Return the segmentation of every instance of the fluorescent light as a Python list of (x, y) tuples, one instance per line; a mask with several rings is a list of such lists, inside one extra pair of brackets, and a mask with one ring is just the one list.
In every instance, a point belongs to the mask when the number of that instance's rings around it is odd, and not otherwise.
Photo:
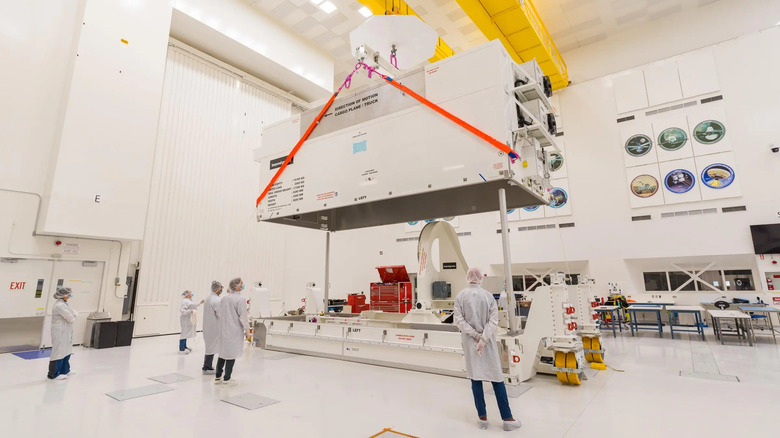
[(325, 0), (327, 1), (325, 1), (318, 5), (318, 7), (326, 13), (329, 14), (337, 10), (337, 8), (332, 2)]
[(361, 7), (358, 11), (361, 15), (365, 17), (369, 17), (373, 15), (371, 11), (366, 7)]
[(315, 5), (319, 5), (324, 0), (311, 0), (309, 1)]

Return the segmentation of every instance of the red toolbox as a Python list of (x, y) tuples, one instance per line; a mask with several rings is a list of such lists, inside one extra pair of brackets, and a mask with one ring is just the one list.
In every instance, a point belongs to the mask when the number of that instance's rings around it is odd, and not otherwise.
[(370, 290), (370, 309), (379, 311), (401, 313), (407, 313), (412, 307), (413, 296), (411, 283), (407, 272), (405, 266), (401, 265), (396, 265), (392, 266), (381, 266), (376, 268), (380, 276), (381, 282), (375, 283), (371, 283)]
[(354, 308), (358, 306), (361, 306), (366, 304), (366, 296), (362, 294), (349, 294), (347, 297), (347, 303)]

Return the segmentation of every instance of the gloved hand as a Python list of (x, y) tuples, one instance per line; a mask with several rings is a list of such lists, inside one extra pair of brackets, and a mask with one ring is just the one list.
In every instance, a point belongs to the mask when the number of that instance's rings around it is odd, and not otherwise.
[(476, 346), (476, 350), (479, 356), (481, 356), (484, 350), (486, 344), (484, 340), (480, 336), (479, 340)]

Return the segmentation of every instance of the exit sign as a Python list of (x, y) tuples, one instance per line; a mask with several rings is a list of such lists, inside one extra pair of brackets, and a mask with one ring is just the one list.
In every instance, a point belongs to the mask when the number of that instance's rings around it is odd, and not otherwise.
[(26, 283), (27, 282), (11, 282), (10, 285), (10, 290), (21, 290), (25, 289)]

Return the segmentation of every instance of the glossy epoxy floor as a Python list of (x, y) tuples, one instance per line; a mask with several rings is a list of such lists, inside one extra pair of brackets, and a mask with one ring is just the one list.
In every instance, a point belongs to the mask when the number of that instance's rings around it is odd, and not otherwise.
[[(46, 381), (47, 359), (23, 360), (9, 354), (0, 355), (0, 428), (4, 437), (216, 437), (369, 437), (388, 427), (421, 438), (454, 437), (657, 437), (666, 436), (713, 437), (755, 436), (777, 433), (777, 396), (780, 392), (780, 348), (764, 336), (755, 348), (737, 344), (721, 345), (712, 338), (707, 342), (685, 335), (683, 339), (659, 339), (648, 332), (637, 338), (604, 336), (608, 364), (625, 372), (598, 371), (580, 387), (562, 386), (551, 376), (539, 375), (529, 382), (533, 387), (519, 398), (509, 399), (516, 418), (523, 420), (524, 428), (513, 432), (501, 431), (495, 400), (487, 394), (489, 418), (493, 421), (488, 431), (477, 430), (469, 384), (467, 380), (318, 358), (263, 351), (248, 347), (233, 372), (239, 385), (225, 389), (213, 384), (213, 376), (201, 376), (202, 340), (195, 344), (191, 356), (176, 354), (177, 336), (136, 339), (131, 347), (102, 350), (75, 348), (71, 364), (77, 374), (65, 381)], [(174, 391), (121, 402), (109, 398), (105, 392), (153, 384), (147, 377), (175, 372), (188, 375), (196, 379), (174, 385)], [(223, 398), (249, 392), (281, 401), (275, 405), (250, 411), (219, 401)], [(739, 383), (679, 376), (680, 371), (738, 376)]]

